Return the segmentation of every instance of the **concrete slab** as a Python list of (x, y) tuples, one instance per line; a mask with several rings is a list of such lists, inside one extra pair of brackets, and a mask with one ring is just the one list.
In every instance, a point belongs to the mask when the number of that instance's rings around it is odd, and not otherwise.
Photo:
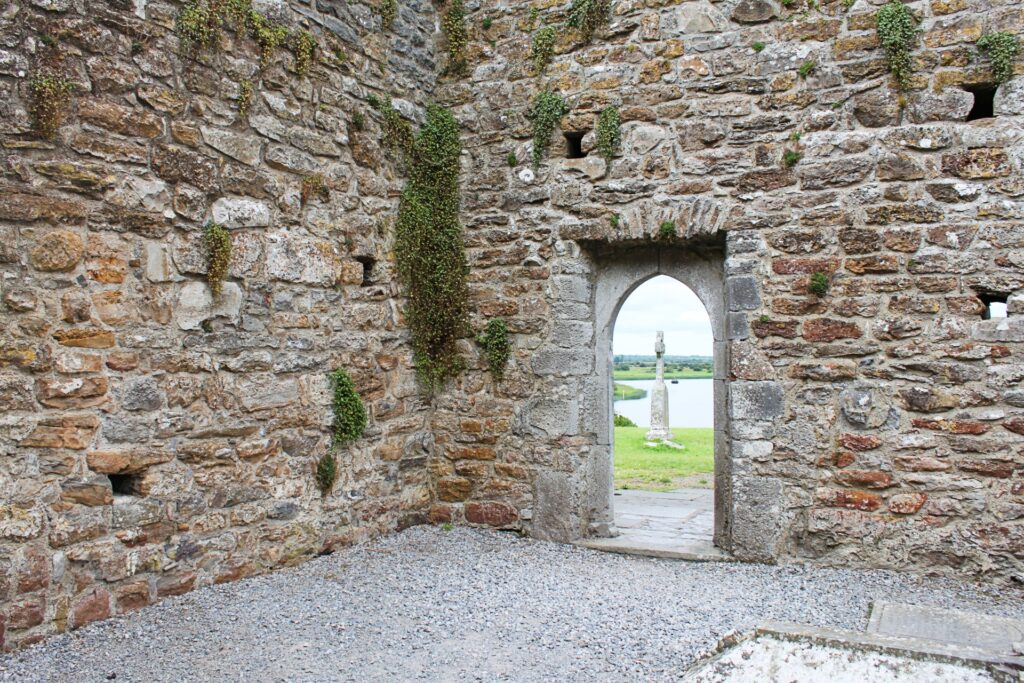
[(872, 607), (867, 632), (872, 633), (908, 637), (974, 648), (997, 655), (1024, 655), (1024, 621), (969, 612), (925, 606), (876, 601)]
[(579, 542), (581, 546), (604, 551), (655, 557), (701, 561), (729, 561), (731, 556), (714, 546), (712, 539), (714, 518), (713, 489), (681, 489), (673, 492), (652, 492), (632, 490), (617, 490), (613, 498), (615, 526), (620, 534), (613, 538), (589, 539)]

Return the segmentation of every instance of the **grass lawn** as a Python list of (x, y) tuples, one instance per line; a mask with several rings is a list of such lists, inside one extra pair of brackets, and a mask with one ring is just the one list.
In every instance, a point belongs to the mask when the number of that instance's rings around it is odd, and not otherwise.
[(686, 446), (685, 451), (663, 446), (652, 448), (644, 446), (646, 427), (615, 427), (614, 465), (615, 487), (656, 491), (669, 491), (677, 488), (696, 487), (711, 487), (713, 483), (714, 462), (713, 457), (713, 430), (709, 428), (674, 428), (675, 442)]
[(634, 400), (643, 399), (647, 394), (646, 390), (617, 383), (614, 383), (614, 400)]
[[(655, 368), (651, 367), (632, 367), (628, 370), (619, 370), (613, 372), (613, 380), (653, 380), (656, 376)], [(713, 377), (712, 372), (697, 371), (688, 368), (680, 370), (666, 370), (664, 377), (667, 379), (709, 379)]]

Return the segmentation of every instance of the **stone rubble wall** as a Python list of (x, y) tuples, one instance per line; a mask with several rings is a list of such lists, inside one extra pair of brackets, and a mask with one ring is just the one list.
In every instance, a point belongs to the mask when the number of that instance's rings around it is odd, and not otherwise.
[[(602, 487), (610, 397), (599, 389), (611, 349), (594, 347), (601, 334), (595, 290), (602, 252), (628, 259), (634, 246), (697, 251), (709, 240), (722, 240), (727, 323), (718, 363), (729, 382), (726, 415), (720, 416), (728, 489), (724, 543), (738, 558), (941, 572), (996, 582), (1024, 580), (1024, 124), (1024, 65), (996, 92), (993, 119), (966, 122), (975, 96), (963, 87), (993, 82), (988, 60), (977, 56), (976, 40), (989, 31), (1024, 33), (1024, 11), (1019, 2), (978, 0), (912, 2), (922, 21), (910, 89), (902, 94), (892, 86), (875, 29), (876, 1), (777, 4), (769, 0), (618, 0), (610, 23), (588, 44), (560, 28), (555, 59), (542, 77), (530, 67), (531, 31), (564, 22), (568, 3), (488, 0), (471, 13), (470, 76), (441, 88), (466, 130), (464, 202), (476, 330), (491, 316), (506, 316), (517, 341), (514, 357), (499, 387), (478, 364), (437, 405), (432, 463), (437, 499), (430, 518), (492, 524), (562, 541), (607, 531), (593, 491)], [(559, 130), (538, 171), (530, 169), (530, 102), (545, 86), (562, 93), (572, 107), (561, 128), (583, 134), (584, 158), (569, 159)], [(596, 115), (609, 104), (621, 108), (623, 141), (610, 166), (593, 150)], [(986, 301), (1008, 299), (1009, 319), (985, 320)], [(812, 273), (828, 274), (832, 289), (820, 298), (807, 290)], [(663, 221), (675, 222), (676, 240), (656, 237)], [(786, 150), (801, 155), (791, 168), (782, 163)], [(815, 67), (803, 78), (797, 72), (808, 61)]]
[[(181, 46), (173, 28), (181, 3), (134, 0), (17, 0), (0, 8), (0, 552), (0, 649), (24, 646), (46, 636), (202, 586), (267, 571), (347, 543), (421, 522), (432, 497), (426, 458), (431, 446), (428, 408), (417, 389), (392, 275), (389, 233), (402, 181), (382, 159), (379, 125), (366, 101), (370, 95), (399, 94), (394, 105), (415, 118), (435, 85), (435, 12), (429, 2), (403, 0), (392, 32), (382, 31), (375, 6), (353, 2), (255, 2), (256, 8), (293, 30), (305, 28), (318, 38), (317, 62), (301, 77), (288, 50), (278, 48), (261, 74), (258, 45), (229, 29), (220, 48), (192, 54)], [(331, 407), (326, 373), (340, 366), (351, 374), (370, 414), (370, 429), (356, 445), (339, 450), (339, 479), (332, 493), (322, 498), (313, 478), (314, 463), (330, 446)], [(28, 81), (39, 70), (63, 75), (76, 86), (68, 119), (51, 143), (30, 133)], [(234, 249), (222, 295), (214, 301), (207, 285), (202, 228), (210, 219), (229, 227)], [(322, 173), (330, 196), (299, 200), (303, 177)], [(240, 116), (236, 101), (244, 78), (255, 86), (249, 116)]]

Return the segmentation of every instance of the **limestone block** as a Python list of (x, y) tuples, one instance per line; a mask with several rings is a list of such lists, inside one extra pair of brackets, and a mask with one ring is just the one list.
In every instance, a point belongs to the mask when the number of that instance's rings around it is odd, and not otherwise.
[(211, 147), (236, 160), (253, 167), (259, 163), (262, 146), (262, 140), (259, 136), (239, 133), (222, 129), (203, 126), (201, 130), (204, 142)]
[(1015, 116), (1024, 115), (1024, 77), (1019, 76), (998, 87), (993, 103), (995, 116)]
[(781, 385), (776, 382), (763, 381), (759, 382), (747, 381), (736, 381), (729, 384), (730, 394), (730, 418), (746, 420), (772, 420), (780, 418), (784, 415), (785, 411), (784, 393)]
[(38, 270), (46, 272), (57, 272), (71, 270), (80, 262), (84, 254), (84, 244), (82, 239), (75, 233), (63, 230), (48, 233), (38, 240), (35, 246), (30, 253), (32, 265)]
[(284, 281), (325, 286), (334, 285), (340, 273), (341, 264), (330, 242), (293, 236), (283, 231), (269, 234), (267, 238), (267, 254), (266, 261), (267, 273), (271, 278)]
[(701, 33), (721, 32), (728, 28), (728, 21), (722, 13), (705, 0), (698, 2), (686, 3), (676, 12), (677, 34), (684, 36)]
[(174, 319), (181, 330), (198, 330), (203, 320), (220, 317), (236, 320), (240, 311), (243, 297), (241, 289), (238, 284), (231, 282), (223, 282), (221, 295), (215, 300), (207, 284), (203, 282), (193, 281), (185, 284), (179, 292), (177, 302), (174, 308)]
[(212, 206), (213, 221), (229, 228), (260, 227), (268, 227), (271, 223), (271, 214), (269, 205), (259, 201), (247, 198), (219, 198)]

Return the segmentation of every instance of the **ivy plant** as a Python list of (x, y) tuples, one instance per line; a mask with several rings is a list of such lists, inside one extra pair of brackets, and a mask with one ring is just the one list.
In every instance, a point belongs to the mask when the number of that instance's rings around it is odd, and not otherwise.
[(900, 89), (904, 89), (908, 86), (912, 70), (911, 50), (918, 33), (918, 21), (909, 8), (900, 0), (890, 0), (887, 4), (880, 8), (876, 15), (876, 26), (881, 45), (885, 52), (889, 69)]
[(537, 169), (549, 146), (552, 134), (559, 121), (570, 109), (561, 95), (550, 90), (545, 90), (537, 95), (530, 110), (527, 115), (532, 125), (533, 135), (533, 166)]
[(997, 83), (1002, 84), (1013, 78), (1013, 64), (1020, 50), (1020, 45), (1018, 37), (1008, 32), (996, 32), (982, 36), (977, 43), (979, 51), (987, 55), (992, 65), (992, 69)]
[(568, 26), (578, 30), (585, 42), (589, 42), (597, 30), (602, 26), (608, 23), (611, 12), (611, 0), (573, 0), (566, 22)]
[(445, 35), (447, 45), (448, 61), (446, 69), (448, 73), (458, 76), (466, 73), (467, 65), (465, 50), (468, 43), (468, 34), (465, 22), (465, 9), (463, 0), (450, 0), (449, 7), (442, 20), (442, 29)]
[(356, 440), (362, 436), (367, 424), (367, 413), (360, 397), (351, 378), (344, 369), (338, 368), (327, 375), (331, 385), (333, 417), (332, 428), (332, 446), (337, 447)]
[(547, 26), (541, 28), (535, 32), (533, 37), (530, 56), (534, 69), (537, 74), (542, 74), (553, 59), (555, 42), (557, 37), (557, 30), (553, 27)]
[(29, 108), (34, 132), (40, 137), (46, 139), (51, 139), (55, 137), (58, 130), (66, 118), (73, 91), (73, 84), (68, 80), (62, 77), (50, 74), (36, 74), (30, 79), (28, 84), (30, 103)]
[(407, 298), (406, 313), (411, 333), (411, 344), (421, 384), (430, 392), (436, 389), (462, 369), (464, 363), (458, 353), (457, 342), (467, 329), (468, 306), (467, 265), (462, 230), (459, 220), (459, 159), (461, 152), (458, 123), (449, 111), (437, 105), (427, 107), (426, 121), (404, 151), (409, 178), (401, 196), (398, 218), (396, 224), (395, 250), (398, 275)]
[(621, 120), (618, 107), (610, 106), (602, 110), (598, 118), (596, 133), (596, 146), (601, 156), (610, 163), (618, 149), (621, 142)]
[(493, 318), (488, 321), (485, 331), (477, 337), (477, 341), (484, 350), (487, 358), (489, 371), (496, 382), (501, 382), (504, 377), (504, 372), (507, 365), (511, 350), (511, 344), (508, 333), (507, 322), (502, 318)]
[(316, 54), (317, 42), (314, 36), (309, 32), (305, 30), (301, 30), (293, 35), (291, 45), (295, 60), (295, 70), (301, 76), (307, 75), (313, 63)]
[(223, 225), (209, 221), (204, 229), (204, 242), (206, 250), (207, 264), (207, 278), (209, 287), (214, 298), (220, 297), (222, 289), (222, 283), (226, 277), (231, 256), (232, 244), (230, 233)]

